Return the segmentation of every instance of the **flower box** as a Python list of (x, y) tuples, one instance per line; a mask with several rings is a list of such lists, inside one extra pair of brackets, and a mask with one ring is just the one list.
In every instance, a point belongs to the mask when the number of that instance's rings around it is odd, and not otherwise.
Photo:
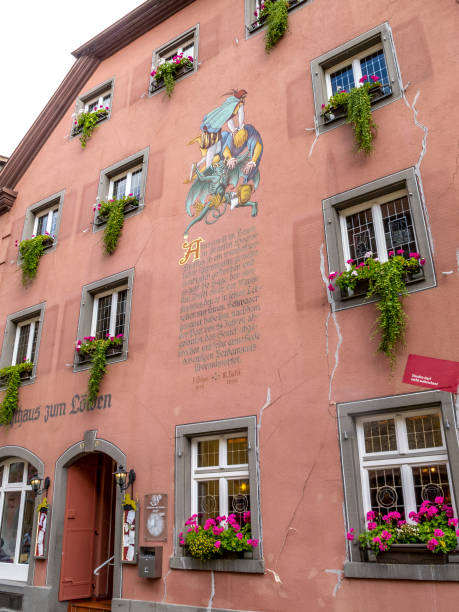
[[(387, 86), (384, 88), (380, 85), (376, 85), (367, 90), (371, 98), (371, 103), (372, 105), (379, 101), (392, 95), (392, 89)], [(325, 124), (345, 118), (347, 115), (347, 108), (345, 105), (341, 105), (331, 111), (327, 111), (322, 115)], [(385, 93), (384, 89), (388, 89)]]
[[(265, 17), (258, 19), (246, 27), (249, 33), (252, 33), (264, 26), (266, 19)], [(289, 0), (288, 12), (289, 11), (306, 2), (308, 0)]]
[[(71, 136), (76, 136), (82, 132), (83, 126), (74, 125), (72, 129)], [(109, 117), (109, 111), (105, 112), (107, 113), (100, 113), (100, 116), (97, 118), (96, 123), (99, 123), (105, 120)]]
[[(32, 375), (32, 370), (28, 371), (23, 371), (19, 373), (19, 374), (21, 381), (26, 381), (31, 379)], [(8, 376), (1, 376), (0, 379), (0, 387), (6, 387), (8, 382)]]
[[(369, 281), (367, 279), (358, 281), (353, 291), (340, 288), (340, 294), (341, 300), (347, 300), (352, 299), (358, 297), (364, 297), (367, 293), (369, 286)], [(418, 271), (409, 273), (405, 277), (405, 283), (408, 285), (424, 280), (425, 276), (424, 271), (421, 266)]]
[(44, 238), (43, 242), (42, 242), (44, 250), (48, 249), (52, 247), (54, 243), (54, 238), (52, 236), (48, 236), (45, 240)]
[[(121, 355), (123, 351), (123, 343), (121, 344), (112, 346), (107, 349), (106, 352), (107, 359), (117, 356)], [(91, 363), (92, 358), (90, 354), (85, 353), (81, 353), (77, 350), (77, 365), (82, 365)]]
[(377, 556), (373, 551), (368, 549), (366, 553), (368, 561), (372, 562), (388, 564), (410, 564), (435, 565), (448, 563), (448, 554), (440, 553), (433, 553), (427, 549), (425, 544), (393, 544), (388, 551), (379, 552)]
[[(194, 63), (190, 66), (183, 65), (179, 68), (178, 68), (174, 75), (174, 81), (176, 81), (183, 76), (190, 72), (194, 71)], [(165, 86), (163, 77), (157, 80), (153, 76), (152, 81), (150, 88), (150, 93), (152, 94), (165, 88)]]
[[(123, 214), (126, 215), (131, 212), (137, 210), (139, 206), (139, 200), (132, 200), (125, 203), (123, 210)], [(98, 226), (102, 225), (107, 223), (108, 217), (99, 213), (96, 218), (94, 223)]]

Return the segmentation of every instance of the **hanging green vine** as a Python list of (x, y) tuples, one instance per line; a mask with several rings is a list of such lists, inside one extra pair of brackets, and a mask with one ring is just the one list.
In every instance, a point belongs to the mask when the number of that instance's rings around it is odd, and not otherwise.
[[(335, 279), (336, 285), (342, 289), (354, 291), (358, 283), (362, 281), (368, 281), (368, 287), (365, 298), (379, 297), (379, 301), (376, 305), (379, 315), (375, 322), (375, 335), (379, 329), (381, 336), (380, 343), (377, 350), (385, 354), (393, 369), (396, 359), (396, 351), (399, 345), (403, 344), (407, 317), (403, 308), (403, 300), (407, 293), (406, 282), (410, 274), (418, 272), (425, 263), (425, 259), (421, 259), (419, 253), (410, 253), (408, 259), (403, 256), (404, 250), (400, 249), (396, 253), (389, 251), (389, 260), (382, 263), (377, 258), (373, 258), (368, 252), (364, 261), (357, 266), (352, 259), (348, 260), (349, 269), (339, 275), (333, 272), (329, 275), (330, 282)], [(331, 282), (328, 287), (333, 292), (335, 288)]]
[(21, 380), (21, 373), (26, 372), (32, 372), (33, 368), (33, 363), (27, 361), (16, 365), (8, 366), (0, 370), (0, 379), (3, 379), (6, 383), (5, 394), (3, 400), (0, 404), (0, 424), (6, 425), (11, 423), (14, 413), (18, 408), (19, 392), (19, 388)]
[(261, 9), (259, 19), (266, 22), (267, 26), (265, 37), (265, 49), (268, 54), (271, 50), (285, 34), (288, 26), (288, 10), (289, 4), (288, 0), (266, 0), (264, 4), (261, 5)]
[(155, 84), (158, 84), (162, 79), (164, 83), (167, 95), (171, 98), (175, 85), (175, 81), (176, 75), (180, 68), (184, 67), (191, 68), (194, 60), (192, 56), (184, 57), (183, 53), (176, 55), (170, 60), (166, 61), (160, 60), (161, 63), (151, 72), (151, 76), (155, 79)]
[(104, 230), (103, 240), (106, 254), (110, 255), (115, 251), (121, 234), (124, 223), (124, 211), (125, 207), (130, 206), (136, 207), (140, 204), (138, 198), (130, 194), (118, 200), (101, 201), (93, 210), (98, 211), (98, 218), (106, 223)]
[(102, 107), (91, 112), (84, 112), (79, 114), (77, 119), (74, 122), (74, 133), (81, 133), (80, 136), (81, 147), (85, 148), (88, 140), (97, 126), (99, 121), (107, 116), (109, 112), (109, 108), (108, 106), (104, 108)]
[(101, 382), (106, 372), (107, 350), (112, 347), (122, 345), (123, 341), (123, 334), (120, 334), (115, 337), (110, 337), (108, 334), (106, 339), (97, 339), (91, 336), (84, 338), (85, 342), (77, 341), (76, 351), (81, 355), (88, 355), (91, 359), (90, 374), (88, 384), (88, 407), (93, 407), (97, 399)]
[(36, 276), (38, 267), (39, 261), (45, 249), (46, 244), (52, 242), (53, 238), (47, 234), (43, 235), (34, 236), (30, 239), (21, 241), (19, 244), (19, 250), (21, 259), (20, 263), (22, 271), (22, 281), (24, 286)]

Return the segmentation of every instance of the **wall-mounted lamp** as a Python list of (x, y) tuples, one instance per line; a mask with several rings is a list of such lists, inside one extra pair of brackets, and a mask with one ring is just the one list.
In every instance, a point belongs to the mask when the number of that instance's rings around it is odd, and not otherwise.
[(50, 478), (47, 476), (45, 479), (43, 488), (40, 488), (42, 483), (42, 478), (41, 478), (37, 476), (33, 476), (30, 480), (30, 484), (32, 488), (32, 490), (35, 494), (36, 495), (43, 493), (45, 490), (47, 494), (50, 484)]
[(130, 469), (128, 473), (121, 464), (120, 466), (119, 464), (118, 469), (114, 474), (116, 483), (119, 485), (121, 492), (125, 491), (130, 487), (128, 486), (132, 486), (136, 478), (136, 474), (134, 469)]

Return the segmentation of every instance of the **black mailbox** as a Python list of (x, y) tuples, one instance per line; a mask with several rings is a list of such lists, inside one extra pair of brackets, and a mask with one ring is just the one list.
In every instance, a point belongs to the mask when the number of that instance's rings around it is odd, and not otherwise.
[(140, 547), (139, 560), (138, 566), (139, 576), (149, 578), (160, 578), (162, 575), (162, 560), (163, 546), (156, 546), (154, 547)]

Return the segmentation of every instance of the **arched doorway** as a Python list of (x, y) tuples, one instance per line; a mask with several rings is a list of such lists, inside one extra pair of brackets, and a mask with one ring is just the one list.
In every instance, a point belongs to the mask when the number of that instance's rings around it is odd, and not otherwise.
[(94, 452), (86, 454), (79, 458), (67, 468), (67, 480), (66, 503), (64, 519), (59, 594), (59, 601), (68, 601), (93, 598), (100, 600), (111, 600), (113, 590), (113, 562), (107, 562), (114, 556), (115, 512), (116, 493), (113, 474), (116, 469), (115, 461), (105, 453)]

